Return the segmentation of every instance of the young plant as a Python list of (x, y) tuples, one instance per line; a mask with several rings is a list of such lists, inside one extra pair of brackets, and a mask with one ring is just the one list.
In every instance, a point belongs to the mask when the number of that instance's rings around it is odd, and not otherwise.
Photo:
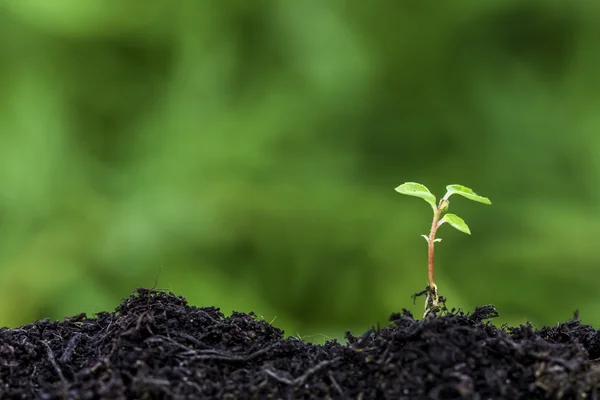
[(433, 218), (430, 230), (429, 235), (422, 235), (428, 243), (428, 277), (429, 283), (425, 291), (417, 295), (426, 294), (425, 311), (425, 317), (431, 313), (436, 313), (439, 309), (438, 303), (440, 302), (437, 286), (434, 282), (434, 247), (436, 242), (440, 242), (441, 238), (436, 238), (437, 231), (442, 224), (447, 223), (456, 229), (467, 234), (471, 234), (470, 230), (463, 219), (454, 214), (446, 213), (449, 207), (449, 199), (451, 195), (456, 194), (471, 200), (485, 204), (492, 204), (488, 198), (477, 195), (472, 189), (461, 185), (449, 185), (446, 187), (447, 191), (443, 198), (437, 203), (436, 198), (424, 185), (412, 182), (407, 182), (395, 188), (396, 191), (402, 194), (421, 198), (431, 205), (433, 212)]

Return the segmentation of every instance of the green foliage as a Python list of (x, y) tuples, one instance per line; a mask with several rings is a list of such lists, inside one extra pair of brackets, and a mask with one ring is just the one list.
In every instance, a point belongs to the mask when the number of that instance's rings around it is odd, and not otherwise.
[[(439, 205), (437, 205), (435, 196), (431, 193), (427, 187), (421, 184), (413, 182), (407, 182), (395, 188), (398, 193), (411, 196), (418, 197), (423, 199), (432, 206), (434, 214), (434, 219), (436, 214), (439, 216), (448, 210), (449, 204), (448, 199), (453, 194), (457, 194), (471, 200), (485, 204), (491, 205), (491, 201), (488, 198), (477, 195), (472, 189), (461, 185), (447, 185), (447, 192), (442, 199)], [(456, 229), (470, 235), (471, 231), (463, 219), (454, 214), (445, 214), (437, 223), (436, 229), (440, 227), (442, 224), (447, 223)], [(428, 242), (430, 236), (423, 235)]]
[(427, 189), (424, 185), (412, 182), (407, 182), (395, 188), (396, 191), (402, 194), (408, 195), (421, 198), (430, 204), (434, 210), (437, 208), (437, 204), (435, 196)]
[(469, 228), (462, 218), (461, 218), (454, 214), (445, 214), (442, 218), (438, 223), (438, 227), (447, 222), (448, 223), (453, 227), (458, 230), (465, 233), (470, 235), (471, 233)]
[(477, 202), (490, 205), (491, 201), (487, 198), (480, 196), (473, 192), (473, 190), (464, 186), (460, 185), (447, 185), (447, 192), (444, 198), (447, 199), (453, 194), (457, 194), (464, 197)]

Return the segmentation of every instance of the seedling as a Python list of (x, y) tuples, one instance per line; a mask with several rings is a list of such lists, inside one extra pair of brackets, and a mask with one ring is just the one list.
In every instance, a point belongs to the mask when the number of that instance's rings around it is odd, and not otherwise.
[(463, 219), (454, 214), (447, 213), (449, 206), (449, 199), (451, 195), (456, 194), (477, 202), (490, 205), (491, 201), (488, 198), (477, 195), (473, 190), (465, 186), (453, 184), (446, 187), (447, 191), (443, 198), (437, 203), (436, 198), (424, 185), (412, 182), (407, 182), (395, 188), (396, 191), (402, 194), (421, 198), (431, 205), (433, 212), (433, 218), (429, 235), (422, 235), (428, 243), (428, 279), (429, 283), (425, 291), (416, 295), (426, 294), (425, 311), (424, 317), (427, 317), (431, 313), (435, 314), (439, 309), (440, 298), (436, 284), (434, 282), (434, 247), (436, 242), (440, 242), (442, 238), (436, 238), (437, 231), (442, 224), (447, 223), (456, 229), (467, 234), (471, 234), (470, 229)]

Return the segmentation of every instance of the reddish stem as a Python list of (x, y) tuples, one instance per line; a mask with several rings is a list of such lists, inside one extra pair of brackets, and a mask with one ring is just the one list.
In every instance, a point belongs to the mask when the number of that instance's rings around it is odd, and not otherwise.
[(436, 235), (438, 227), (438, 223), (443, 209), (447, 206), (447, 200), (441, 199), (439, 204), (436, 210), (434, 210), (434, 215), (430, 231), (428, 242), (428, 273), (429, 287), (433, 290), (435, 286), (434, 281), (434, 248)]

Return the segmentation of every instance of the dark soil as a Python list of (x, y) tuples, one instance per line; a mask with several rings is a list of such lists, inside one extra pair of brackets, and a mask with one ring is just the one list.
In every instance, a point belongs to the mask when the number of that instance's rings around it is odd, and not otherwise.
[(82, 315), (55, 322), (44, 320), (15, 329), (0, 329), (0, 398), (7, 399), (301, 399), (485, 399), (598, 398), (600, 383), (600, 333), (575, 319), (539, 331), (527, 325), (516, 328), (498, 328), (485, 321), (497, 314), (491, 306), (482, 307), (469, 314), (451, 311), (423, 320), (415, 320), (408, 311), (392, 315), (390, 326), (378, 330), (372, 329), (358, 337), (346, 333), (347, 344), (330, 341), (323, 345), (310, 344), (293, 338), (285, 338), (282, 331), (252, 314), (235, 313), (227, 318), (215, 307), (201, 308), (189, 306), (184, 298), (158, 291), (139, 289), (112, 313), (104, 312), (89, 320)]

